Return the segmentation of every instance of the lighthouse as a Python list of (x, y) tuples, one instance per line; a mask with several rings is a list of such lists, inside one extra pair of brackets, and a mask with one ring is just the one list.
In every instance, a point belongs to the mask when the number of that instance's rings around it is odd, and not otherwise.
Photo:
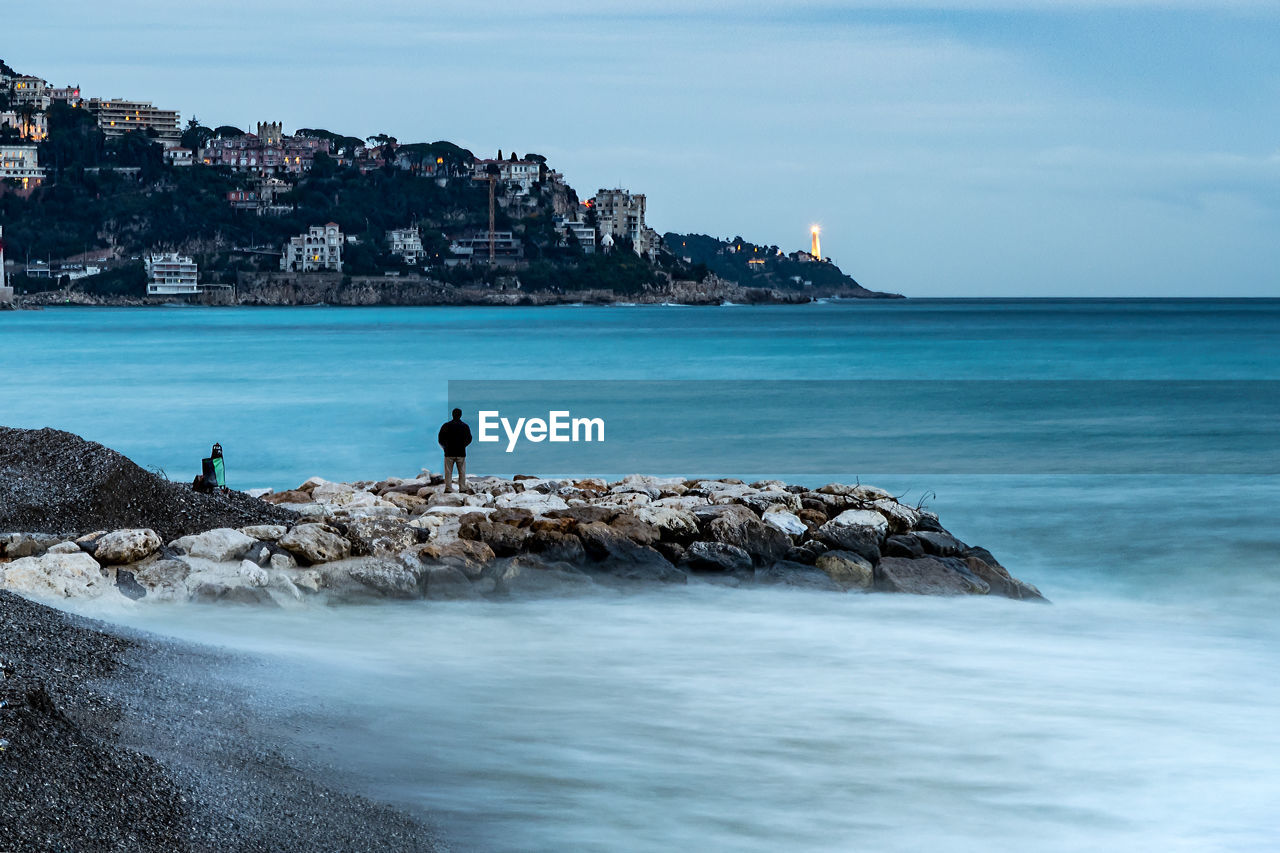
[(811, 227), (811, 254), (815, 260), (821, 260), (822, 256), (820, 246), (820, 230), (819, 226), (815, 225)]

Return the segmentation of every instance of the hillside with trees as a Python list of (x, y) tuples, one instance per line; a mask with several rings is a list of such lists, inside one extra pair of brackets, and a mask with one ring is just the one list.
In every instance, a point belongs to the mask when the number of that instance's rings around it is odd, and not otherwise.
[[(725, 255), (723, 243), (695, 235), (678, 236), (681, 246), (663, 245), (652, 258), (638, 256), (628, 241), (620, 238), (609, 252), (587, 253), (572, 234), (554, 224), (556, 210), (578, 209), (578, 195), (565, 184), (547, 185), (546, 158), (527, 153), (522, 160), (541, 164), (540, 179), (517, 197), (514, 186), (499, 186), (494, 231), (511, 233), (523, 245), (523, 260), (513, 268), (494, 270), (484, 263), (445, 265), (457, 235), (488, 233), (490, 211), (488, 181), (472, 179), (476, 158), (472, 151), (447, 141), (404, 143), (382, 132), (365, 138), (321, 128), (298, 129), (294, 136), (327, 141), (329, 153), (317, 152), (306, 172), (276, 175), (283, 182), (269, 215), (230, 203), (230, 193), (254, 193), (263, 177), (217, 165), (170, 163), (154, 131), (134, 131), (108, 138), (88, 109), (53, 101), (45, 112), (49, 135), (38, 143), (39, 162), (48, 177), (29, 194), (0, 191), (0, 215), (10, 259), (17, 262), (108, 255), (108, 268), (133, 264), (127, 273), (85, 279), (76, 286), (89, 292), (142, 293), (146, 286), (135, 268), (149, 252), (175, 251), (195, 257), (205, 281), (235, 281), (238, 274), (277, 271), (281, 246), (313, 226), (335, 221), (349, 240), (343, 251), (343, 272), (349, 276), (375, 276), (415, 271), (448, 285), (481, 285), (514, 276), (522, 289), (563, 292), (605, 288), (629, 295), (673, 281), (703, 281), (711, 272), (730, 282), (782, 290), (800, 290), (809, 279), (816, 285), (861, 290), (832, 264), (804, 264), (771, 257), (765, 270), (748, 266), (742, 253)], [(231, 125), (207, 125), (192, 117), (181, 131), (181, 146), (197, 153), (214, 142), (244, 136), (246, 131)], [(422, 264), (411, 268), (386, 246), (387, 231), (417, 227), (425, 254)], [(19, 291), (57, 287), (57, 282), (18, 279)], [(594, 225), (594, 210), (586, 211), (586, 223)], [(754, 254), (762, 248), (736, 241)]]

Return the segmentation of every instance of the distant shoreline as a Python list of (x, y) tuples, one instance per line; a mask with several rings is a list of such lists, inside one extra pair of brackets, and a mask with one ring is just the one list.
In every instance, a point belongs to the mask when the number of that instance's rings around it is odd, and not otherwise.
[(397, 287), (395, 281), (354, 287), (318, 286), (313, 288), (285, 287), (266, 290), (256, 289), (220, 298), (197, 298), (185, 301), (179, 297), (106, 296), (73, 291), (53, 291), (15, 296), (12, 307), (20, 310), (49, 307), (130, 307), (144, 308), (183, 305), (203, 307), (485, 307), (630, 306), (716, 307), (738, 305), (807, 305), (823, 300), (854, 301), (877, 301), (906, 299), (902, 295), (877, 293), (872, 295), (844, 291), (804, 293), (732, 286), (701, 289), (666, 290), (636, 294), (617, 294), (607, 289), (564, 293), (516, 290)]

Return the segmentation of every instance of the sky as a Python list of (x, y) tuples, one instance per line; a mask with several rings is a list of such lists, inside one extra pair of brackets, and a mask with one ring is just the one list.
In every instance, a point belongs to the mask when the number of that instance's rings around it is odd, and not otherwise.
[(539, 2), (225, 0), (202, 6), (121, 0), (62, 0), (58, 15), (5, 16), (0, 56), (17, 69), (98, 96), (149, 100), (210, 125), (283, 121), (287, 130), (320, 126), (359, 137), (384, 132), (404, 142), (449, 139), (488, 157), (498, 150), (543, 153), (583, 197), (615, 185), (648, 195), (648, 223), (660, 231), (696, 232), (806, 249), (811, 224), (822, 226), (823, 251), (867, 287), (918, 296), (1280, 296), (1280, 3), (1245, 0), (912, 0), (832, 3), (543, 0)]

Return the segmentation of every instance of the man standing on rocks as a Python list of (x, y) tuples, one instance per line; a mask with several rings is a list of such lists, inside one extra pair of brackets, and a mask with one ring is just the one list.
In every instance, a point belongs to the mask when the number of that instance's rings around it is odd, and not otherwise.
[(444, 452), (445, 493), (452, 492), (452, 475), (455, 465), (458, 471), (459, 491), (466, 490), (466, 448), (472, 441), (472, 434), (468, 424), (461, 420), (462, 410), (455, 407), (452, 412), (452, 419), (441, 426), (438, 435), (438, 441)]

